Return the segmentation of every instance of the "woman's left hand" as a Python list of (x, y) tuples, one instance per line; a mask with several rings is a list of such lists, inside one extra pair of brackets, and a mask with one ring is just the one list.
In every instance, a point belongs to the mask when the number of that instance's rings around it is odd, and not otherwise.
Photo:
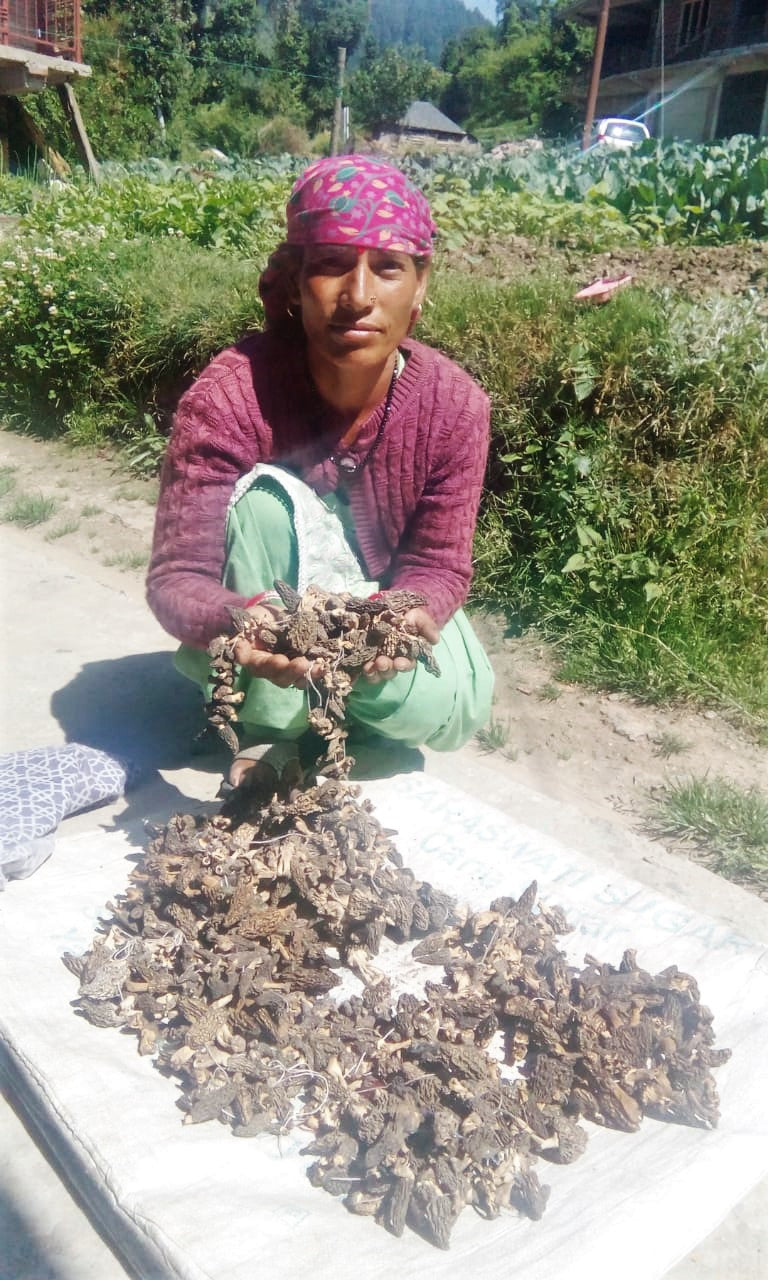
[[(412, 670), (415, 666), (415, 660), (402, 657), (391, 658), (380, 655), (363, 667), (363, 675), (372, 683), (378, 683), (392, 678), (399, 673)], [(410, 631), (421, 636), (431, 645), (437, 644), (440, 638), (440, 630), (428, 611), (420, 607), (408, 610), (403, 619), (404, 626)]]

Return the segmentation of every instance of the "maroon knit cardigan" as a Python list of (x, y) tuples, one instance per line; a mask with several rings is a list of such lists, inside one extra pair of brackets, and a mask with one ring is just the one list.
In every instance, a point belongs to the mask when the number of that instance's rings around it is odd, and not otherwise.
[[(236, 480), (261, 461), (289, 467), (321, 495), (340, 486), (339, 470), (331, 457), (344, 428), (320, 399), (309, 375), (304, 348), (271, 332), (254, 334), (215, 357), (180, 401), (164, 464), (147, 587), (148, 604), (167, 631), (188, 644), (204, 648), (213, 636), (231, 629), (229, 606), (242, 605), (245, 598), (222, 586), (227, 508)], [(388, 420), (382, 432), (383, 405), (369, 417), (349, 454), (360, 465), (357, 473), (343, 479), (367, 575), (385, 585), (422, 591), (437, 623), (442, 625), (465, 600), (471, 577), (472, 541), (487, 454), (489, 409), (487, 396), (463, 370), (438, 352), (408, 338), (401, 346), (407, 363), (394, 386)]]

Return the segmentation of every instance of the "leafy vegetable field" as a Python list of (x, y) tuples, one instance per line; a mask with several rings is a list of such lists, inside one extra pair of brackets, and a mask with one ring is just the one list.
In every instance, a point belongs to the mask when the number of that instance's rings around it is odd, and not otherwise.
[[(512, 158), (407, 158), (411, 172), (430, 197), (442, 235), (435, 276), (420, 335), (467, 366), (492, 395), (494, 439), (489, 480), (476, 548), (478, 599), (501, 603), (522, 626), (533, 621), (562, 637), (567, 672), (651, 698), (692, 697), (724, 703), (758, 728), (768, 723), (768, 598), (768, 349), (764, 311), (751, 296), (688, 299), (665, 287), (624, 290), (605, 308), (580, 309), (570, 280), (546, 266), (560, 252), (683, 243), (714, 245), (767, 235), (768, 147), (752, 138), (706, 148), (649, 143), (630, 154), (532, 152)], [(172, 169), (158, 162), (108, 172), (99, 188), (76, 182), (49, 190), (18, 179), (0, 178), (0, 214), (18, 221), (0, 243), (0, 413), (9, 423), (82, 441), (118, 440), (138, 467), (157, 466), (170, 413), (182, 389), (213, 353), (261, 321), (257, 276), (281, 233), (283, 205), (300, 160), (284, 157), (208, 170)], [(530, 276), (504, 285), (477, 267), (484, 242), (502, 243), (514, 236), (528, 236), (540, 249)]]

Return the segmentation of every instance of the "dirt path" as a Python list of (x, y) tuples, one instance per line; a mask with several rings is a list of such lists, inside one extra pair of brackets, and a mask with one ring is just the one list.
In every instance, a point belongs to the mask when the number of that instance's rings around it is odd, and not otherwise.
[[(558, 680), (556, 654), (532, 632), (521, 638), (506, 635), (503, 617), (493, 614), (474, 619), (498, 675), (491, 736), (496, 744), (489, 756), (513, 780), (575, 807), (591, 817), (604, 818), (634, 830), (645, 830), (653, 794), (675, 780), (720, 776), (740, 786), (768, 790), (768, 749), (713, 711), (696, 712), (684, 707), (648, 707), (616, 693), (606, 694)], [(7, 520), (35, 500), (51, 500), (55, 505), (46, 519), (28, 529), (26, 535), (40, 547), (40, 554), (55, 558), (59, 549), (82, 564), (84, 575), (97, 563), (127, 574), (139, 595), (149, 553), (157, 483), (133, 477), (109, 451), (70, 450), (60, 444), (45, 443), (5, 431), (0, 434), (0, 481), (9, 487), (0, 499), (0, 520)]]

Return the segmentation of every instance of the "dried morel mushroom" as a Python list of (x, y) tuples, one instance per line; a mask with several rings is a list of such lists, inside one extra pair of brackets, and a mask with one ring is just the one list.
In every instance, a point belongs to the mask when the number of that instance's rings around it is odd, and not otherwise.
[[(280, 1133), (297, 1124), (312, 1132), (310, 1181), (399, 1236), (407, 1224), (438, 1247), (447, 1249), (453, 1224), (467, 1204), (489, 1219), (510, 1208), (535, 1219), (543, 1215), (548, 1195), (534, 1168), (538, 1157), (559, 1163), (577, 1159), (587, 1142), (579, 1117), (630, 1130), (646, 1115), (709, 1127), (717, 1123), (717, 1097), (710, 1071), (729, 1055), (713, 1048), (712, 1015), (701, 1005), (694, 980), (671, 967), (654, 977), (639, 968), (630, 950), (616, 969), (587, 956), (582, 969), (568, 965), (556, 939), (569, 928), (561, 909), (538, 905), (535, 883), (518, 898), (498, 898), (484, 912), (465, 909), (402, 866), (394, 846), (354, 787), (340, 780), (291, 789), (283, 785), (262, 808), (250, 794), (233, 795), (214, 818), (176, 817), (151, 841), (143, 864), (111, 908), (113, 920), (83, 956), (64, 959), (80, 982), (79, 1011), (94, 1024), (133, 1029), (140, 1049), (180, 1079), (187, 1124), (218, 1119), (240, 1137)], [(427, 980), (424, 993), (397, 996), (373, 961), (384, 934), (409, 945), (437, 980)], [(363, 980), (362, 995), (334, 1001), (340, 959)]]
[(405, 625), (406, 613), (427, 603), (423, 595), (403, 590), (384, 591), (372, 598), (359, 598), (346, 593), (331, 593), (311, 585), (303, 595), (278, 579), (274, 584), (285, 609), (268, 623), (260, 623), (246, 610), (232, 609), (233, 635), (216, 637), (210, 645), (212, 692), (206, 710), (209, 722), (230, 749), (236, 752), (239, 744), (233, 725), (245, 694), (235, 688), (237, 673), (233, 650), (239, 639), (246, 639), (256, 647), (293, 658), (306, 657), (312, 665), (308, 686), (309, 724), (326, 743), (326, 752), (319, 771), (342, 777), (352, 763), (346, 757), (346, 702), (354, 681), (360, 676), (365, 665), (380, 655), (422, 662), (434, 676), (440, 673), (429, 644)]

